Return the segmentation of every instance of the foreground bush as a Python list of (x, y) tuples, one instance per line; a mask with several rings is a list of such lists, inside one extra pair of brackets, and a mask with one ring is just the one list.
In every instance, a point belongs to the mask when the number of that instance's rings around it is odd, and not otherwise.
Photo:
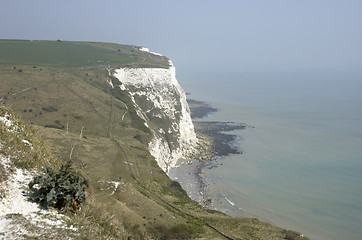
[(30, 192), (29, 196), (31, 200), (41, 204), (41, 206), (45, 208), (52, 207), (56, 208), (62, 211), (70, 211), (74, 212), (78, 210), (81, 204), (85, 202), (86, 199), (85, 194), (85, 187), (88, 187), (88, 181), (76, 172), (71, 168), (70, 164), (66, 164), (61, 166), (60, 170), (57, 172), (50, 168), (46, 168), (43, 175), (34, 177), (32, 181), (29, 184)]

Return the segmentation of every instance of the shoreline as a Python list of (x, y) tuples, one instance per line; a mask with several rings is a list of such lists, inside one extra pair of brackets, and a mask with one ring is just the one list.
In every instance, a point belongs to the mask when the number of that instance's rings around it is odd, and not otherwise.
[[(187, 193), (191, 199), (197, 202), (205, 208), (220, 211), (230, 215), (234, 211), (242, 211), (238, 208), (225, 196), (211, 196), (209, 188), (211, 187), (206, 183), (205, 176), (203, 176), (204, 170), (218, 167), (223, 165), (222, 160), (225, 157), (231, 154), (242, 154), (241, 149), (231, 143), (239, 139), (232, 131), (245, 129), (247, 126), (244, 124), (232, 122), (201, 121), (203, 118), (219, 110), (204, 102), (193, 100), (187, 100), (190, 107), (192, 119), (199, 142), (196, 153), (190, 156), (186, 159), (179, 159), (175, 167), (169, 170), (169, 177), (173, 180), (178, 181)], [(231, 207), (227, 209), (217, 209), (213, 206), (215, 201), (226, 201)]]
[[(210, 176), (207, 176), (207, 171), (213, 168), (216, 168), (223, 165), (223, 159), (230, 155), (242, 154), (242, 150), (237, 147), (240, 143), (236, 144), (234, 141), (239, 140), (240, 133), (232, 132), (235, 130), (243, 130), (247, 128), (254, 128), (254, 126), (249, 126), (245, 124), (230, 122), (204, 121), (201, 119), (219, 110), (204, 102), (197, 101), (198, 105), (196, 109), (190, 103), (190, 112), (199, 110), (202, 102), (205, 106), (203, 110), (213, 108), (212, 112), (203, 111), (202, 118), (194, 118), (192, 119), (198, 139), (202, 139), (201, 148), (201, 152), (199, 148), (199, 155), (195, 155), (187, 171), (185, 165), (189, 163), (189, 159), (183, 159), (179, 161), (173, 171), (169, 176), (172, 180), (177, 180), (192, 200), (196, 201), (208, 211), (219, 211), (232, 217), (241, 218), (253, 218), (258, 219), (269, 224), (283, 228), (281, 225), (260, 216), (248, 215), (248, 208), (243, 209), (239, 207), (237, 202), (233, 202), (230, 197), (233, 193), (229, 194), (224, 191), (219, 191), (215, 184), (219, 179), (214, 179), (210, 181)], [(310, 239), (305, 237), (300, 232), (295, 234), (302, 239)], [(206, 152), (206, 157), (202, 159), (203, 152)], [(302, 233), (307, 231), (298, 230)], [(215, 150), (220, 148), (222, 151)], [(188, 178), (191, 174), (192, 178)]]

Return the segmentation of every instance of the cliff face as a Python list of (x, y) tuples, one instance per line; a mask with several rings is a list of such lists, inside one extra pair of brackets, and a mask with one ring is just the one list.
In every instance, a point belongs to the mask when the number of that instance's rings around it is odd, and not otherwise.
[(170, 60), (170, 65), (168, 69), (160, 68), (123, 68), (115, 70), (114, 76), (120, 81), (120, 89), (128, 91), (136, 108), (138, 115), (145, 121), (145, 125), (153, 132), (153, 139), (149, 145), (149, 151), (155, 158), (162, 169), (167, 173), (170, 168), (175, 166), (178, 159), (186, 156), (193, 151), (197, 140), (190, 114), (190, 110), (186, 100), (186, 95), (176, 79), (176, 75), (175, 68)]

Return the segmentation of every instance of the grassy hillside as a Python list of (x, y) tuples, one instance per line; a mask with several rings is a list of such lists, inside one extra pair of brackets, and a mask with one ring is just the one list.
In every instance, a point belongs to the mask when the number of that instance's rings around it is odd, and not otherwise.
[(109, 65), (113, 68), (121, 66), (144, 67), (167, 67), (167, 59), (139, 51), (136, 47), (105, 43), (40, 41), (20, 41), (0, 40), (0, 102), (11, 107), (27, 122), (32, 124), (46, 141), (48, 150), (61, 162), (71, 160), (74, 167), (90, 180), (90, 187), (87, 191), (88, 202), (77, 215), (69, 215), (79, 230), (79, 239), (126, 239), (130, 236), (134, 239), (189, 239), (193, 238), (214, 239), (302, 239), (297, 235), (254, 219), (236, 219), (219, 212), (206, 210), (190, 199), (178, 183), (171, 181), (159, 167), (147, 149), (151, 134), (137, 115), (127, 92), (112, 88), (106, 81), (113, 80), (108, 74)]

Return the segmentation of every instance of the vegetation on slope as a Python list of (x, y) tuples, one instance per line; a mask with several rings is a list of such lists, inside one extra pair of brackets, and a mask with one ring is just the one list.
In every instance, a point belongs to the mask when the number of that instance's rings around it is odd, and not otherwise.
[[(5, 239), (69, 239), (78, 236), (68, 218), (53, 211), (46, 211), (38, 208), (37, 204), (27, 201), (28, 190), (27, 185), (31, 178), (43, 168), (57, 168), (58, 163), (54, 157), (48, 152), (45, 143), (38, 134), (35, 128), (24, 122), (11, 109), (0, 104), (0, 207), (0, 238)], [(77, 176), (77, 173), (73, 173)]]
[(81, 204), (85, 203), (86, 199), (85, 192), (85, 187), (89, 187), (88, 181), (84, 178), (78, 173), (71, 168), (70, 161), (66, 164), (61, 166), (58, 172), (49, 167), (44, 169), (43, 175), (39, 175), (34, 177), (32, 181), (28, 185), (30, 190), (29, 199), (38, 203), (44, 208), (53, 207), (63, 212), (68, 211), (77, 212), (80, 208)]
[[(17, 114), (9, 107), (0, 104), (0, 117), (3, 119), (0, 122), (0, 142), (1, 146), (0, 150), (0, 154), (11, 157), (11, 162), (17, 167), (27, 169), (35, 169), (39, 170), (44, 167), (50, 167), (57, 168), (57, 163), (53, 156), (47, 151), (47, 147), (44, 143), (43, 139), (41, 138), (36, 130), (36, 128), (21, 120)], [(5, 176), (5, 172), (0, 175)]]
[[(219, 212), (206, 210), (190, 199), (177, 182), (172, 182), (162, 170), (158, 167), (157, 163), (147, 150), (147, 145), (152, 136), (136, 113), (128, 93), (112, 87), (106, 82), (113, 79), (108, 75), (109, 66), (102, 63), (87, 64), (87, 58), (68, 63), (66, 57), (54, 57), (62, 54), (63, 49), (54, 47), (65, 42), (38, 42), (39, 48), (29, 48), (30, 41), (14, 41), (18, 44), (24, 44), (21, 51), (5, 47), (8, 57), (1, 56), (0, 73), (0, 101), (9, 105), (28, 122), (35, 126), (50, 145), (46, 148), (53, 153), (59, 163), (71, 161), (75, 169), (90, 181), (87, 191), (87, 202), (78, 213), (70, 215), (72, 222), (78, 227), (79, 239), (125, 239), (129, 237), (136, 239), (191, 239), (195, 238), (218, 239), (283, 239), (291, 235), (281, 229), (254, 219), (236, 219)], [(140, 60), (131, 59), (132, 52), (125, 53), (130, 59), (124, 60), (111, 60), (107, 54), (103, 55), (97, 52), (102, 45), (106, 51), (123, 52), (127, 47), (112, 44), (72, 42), (68, 44), (77, 49), (79, 55), (85, 50), (90, 57), (95, 46), (98, 50), (94, 54), (104, 62), (109, 60), (113, 67), (129, 65), (136, 67), (149, 66), (164, 67), (163, 61), (146, 60), (149, 55), (140, 51)], [(41, 55), (37, 53), (43, 47), (53, 55)], [(13, 41), (0, 41), (0, 47), (5, 42), (12, 43)], [(17, 57), (10, 58), (12, 50)], [(295, 239), (302, 239), (297, 233)], [(37, 56), (32, 59), (25, 56)], [(55, 58), (63, 60), (57, 62)]]

